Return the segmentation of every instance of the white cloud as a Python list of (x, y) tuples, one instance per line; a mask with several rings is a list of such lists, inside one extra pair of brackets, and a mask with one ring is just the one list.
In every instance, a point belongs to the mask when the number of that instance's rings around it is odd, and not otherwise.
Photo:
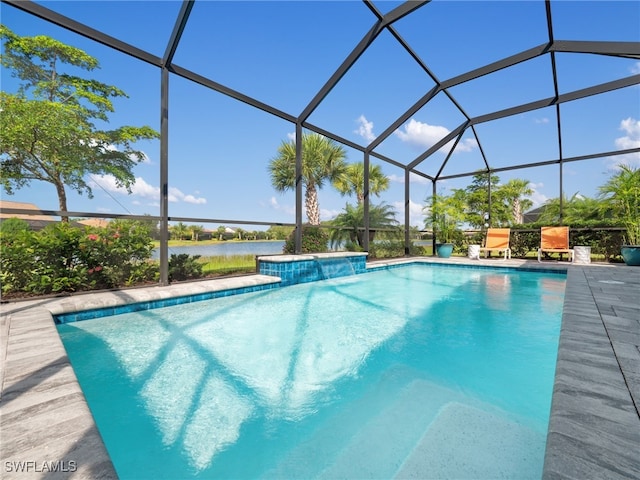
[[(152, 164), (150, 157), (143, 151), (141, 151), (142, 157), (139, 161), (134, 155), (129, 155), (129, 157), (133, 162), (147, 164)], [(113, 144), (108, 144), (103, 146), (105, 150), (115, 152), (119, 151), (118, 147)], [(89, 143), (90, 147), (94, 147), (98, 145), (98, 143), (96, 140), (91, 140)]]
[(532, 190), (532, 194), (528, 197), (533, 203), (532, 208), (536, 208), (542, 205), (548, 201), (549, 197), (539, 191), (541, 189), (545, 186), (542, 182), (536, 183), (530, 182), (528, 186)]
[(150, 165), (152, 163), (150, 157), (145, 153), (147, 152), (142, 152), (143, 156), (141, 163), (148, 164)]
[(399, 129), (394, 132), (402, 141), (420, 147), (429, 148), (451, 132), (446, 127), (431, 125), (411, 119), (408, 123), (403, 126), (404, 130)]
[[(410, 173), (409, 181), (412, 183), (430, 185), (432, 182), (428, 179), (414, 173)], [(400, 183), (404, 183), (404, 175), (398, 175), (392, 174), (387, 176), (391, 182)]]
[(289, 132), (291, 133), (287, 133), (287, 138), (291, 141), (295, 142), (296, 138), (296, 136), (295, 132)]
[[(160, 190), (159, 187), (154, 187), (146, 182), (142, 177), (136, 177), (135, 181), (132, 187), (132, 194), (138, 196), (155, 199), (159, 198), (160, 194)], [(121, 189), (121, 193), (123, 193), (124, 189)], [(110, 178), (113, 179), (113, 177)]]
[[(146, 182), (142, 177), (136, 177), (135, 181), (131, 187), (131, 196), (145, 198), (157, 201), (160, 197), (160, 191), (159, 187), (155, 187)], [(94, 175), (89, 183), (92, 188), (100, 188), (112, 193), (127, 195), (127, 190), (123, 187), (118, 186), (115, 178), (111, 175), (104, 175), (100, 176)], [(197, 197), (185, 194), (175, 187), (170, 187), (168, 194), (168, 198), (170, 202), (182, 202), (196, 204), (206, 204), (207, 200), (202, 197)], [(137, 201), (135, 198), (133, 201)]]
[(358, 129), (353, 132), (362, 137), (369, 142), (371, 142), (376, 139), (376, 135), (373, 133), (373, 129), (374, 125), (373, 122), (368, 121), (364, 115), (361, 115), (356, 121), (359, 125)]
[(261, 206), (268, 206), (268, 207), (278, 211), (281, 211), (289, 215), (295, 215), (295, 207), (287, 205), (280, 205), (276, 197), (272, 196), (269, 200), (267, 204), (260, 202)]
[(549, 118), (545, 117), (541, 117), (543, 118), (536, 118), (534, 119), (534, 123), (539, 124), (545, 124), (549, 123)]
[[(424, 223), (425, 213), (423, 210), (424, 205), (415, 202), (411, 200), (409, 202), (409, 221), (411, 226), (417, 226), (420, 228), (424, 228)], [(397, 213), (395, 218), (401, 223), (399, 224), (404, 224), (404, 205), (405, 205), (403, 201), (397, 201), (392, 203), (392, 205), (395, 209)]]
[[(630, 117), (621, 121), (619, 129), (623, 131), (626, 135), (615, 139), (614, 143), (617, 148), (623, 150), (623, 149), (640, 148), (640, 121)], [(616, 164), (623, 163), (640, 166), (640, 152), (624, 155), (619, 155), (611, 158), (612, 162)]]
[[(207, 202), (205, 198), (201, 197), (196, 197), (192, 195), (185, 195), (181, 198), (180, 196), (177, 197), (186, 203), (197, 204), (206, 204)], [(179, 195), (184, 195), (179, 190), (175, 189)]]
[[(473, 138), (467, 138), (460, 141), (456, 147), (455, 152), (468, 152), (472, 150), (478, 146), (477, 141)], [(448, 151), (452, 142), (448, 143), (443, 149), (444, 151)]]
[[(414, 146), (426, 149), (430, 148), (443, 138), (449, 134), (450, 130), (443, 126), (432, 125), (420, 122), (414, 119), (412, 119), (400, 129), (396, 130), (394, 133), (400, 140)], [(477, 147), (477, 143), (475, 139), (471, 138), (467, 138), (458, 143), (455, 152), (467, 152)], [(452, 140), (439, 150), (444, 153), (448, 153), (453, 144)]]
[(633, 64), (630, 70), (632, 74), (639, 74), (640, 72), (640, 62), (636, 62), (638, 63)]
[(339, 214), (343, 212), (343, 210), (336, 210), (322, 209), (321, 207), (320, 212), (320, 217), (322, 221), (327, 221), (333, 219)]
[[(278, 199), (274, 196), (271, 196), (267, 202), (261, 201), (260, 204), (261, 206), (270, 208), (274, 210), (279, 211), (291, 216), (295, 215), (295, 206), (289, 205), (284, 205), (279, 203)], [(320, 208), (320, 217), (322, 221), (330, 220), (336, 217), (343, 210), (334, 210), (324, 209)], [(306, 211), (303, 205), (303, 213), (306, 219)]]

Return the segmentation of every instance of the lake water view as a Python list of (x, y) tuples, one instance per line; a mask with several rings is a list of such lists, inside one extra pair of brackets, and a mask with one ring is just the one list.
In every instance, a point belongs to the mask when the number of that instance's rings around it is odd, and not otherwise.
[[(276, 241), (231, 241), (214, 244), (200, 245), (173, 247), (169, 247), (169, 255), (187, 254), (192, 255), (199, 255), (203, 257), (220, 256), (249, 255), (267, 255), (282, 254), (285, 242), (281, 239)], [(413, 241), (414, 245), (430, 245), (431, 241)], [(152, 256), (153, 259), (159, 259), (159, 249), (154, 249)]]
[[(281, 240), (279, 241), (234, 241), (222, 242), (217, 244), (169, 247), (169, 255), (175, 254), (176, 255), (180, 254), (199, 255), (203, 257), (218, 256), (251, 255), (263, 255), (280, 254), (282, 253), (285, 242)], [(159, 249), (154, 249), (152, 258), (159, 259)]]

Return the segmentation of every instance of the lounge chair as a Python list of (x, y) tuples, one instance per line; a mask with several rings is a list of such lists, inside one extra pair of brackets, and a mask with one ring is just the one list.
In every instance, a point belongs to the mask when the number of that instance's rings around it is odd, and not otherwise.
[(487, 254), (493, 251), (504, 252), (504, 259), (511, 258), (510, 241), (510, 228), (488, 228), (485, 240), (485, 247), (480, 247), (480, 251), (484, 253), (486, 259)]
[(569, 248), (569, 227), (565, 226), (559, 227), (541, 227), (541, 242), (540, 247), (538, 250), (538, 261), (541, 262), (542, 253), (568, 253), (570, 262), (573, 263), (574, 255), (574, 250)]

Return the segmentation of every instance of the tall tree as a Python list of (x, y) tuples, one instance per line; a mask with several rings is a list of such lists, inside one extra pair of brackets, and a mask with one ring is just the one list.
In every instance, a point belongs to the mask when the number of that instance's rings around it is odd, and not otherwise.
[[(484, 214), (489, 212), (489, 181), (491, 182), (492, 200), (500, 178), (496, 175), (490, 175), (490, 181), (487, 172), (479, 172), (474, 176), (471, 184), (465, 189), (466, 195), (467, 215), (466, 213), (465, 221), (475, 228), (483, 228), (485, 221)], [(492, 201), (491, 215), (493, 220), (498, 220), (502, 215), (499, 206)]]
[[(343, 195), (355, 195), (359, 206), (364, 200), (365, 187), (364, 182), (364, 161), (347, 165), (343, 173), (334, 182), (334, 187)], [(389, 187), (389, 179), (382, 171), (379, 165), (375, 165), (369, 164), (369, 192), (378, 196)]]
[(495, 197), (498, 201), (502, 203), (510, 217), (507, 223), (509, 225), (518, 224), (522, 224), (524, 211), (528, 210), (534, 203), (526, 197), (530, 196), (533, 192), (530, 186), (529, 180), (517, 179), (510, 179), (506, 184), (498, 186)]
[(100, 130), (93, 122), (108, 122), (108, 114), (114, 111), (112, 99), (127, 96), (120, 88), (62, 71), (65, 64), (69, 72), (80, 69), (89, 72), (99, 67), (98, 61), (83, 51), (46, 36), (20, 37), (5, 26), (0, 24), (0, 37), (3, 47), (0, 63), (22, 82), (16, 94), (0, 92), (0, 162), (2, 173), (1, 180), (4, 190), (9, 194), (35, 180), (50, 183), (55, 187), (61, 212), (67, 211), (66, 186), (92, 198), (92, 191), (86, 177), (91, 174), (108, 174), (114, 177), (118, 185), (129, 191), (135, 180), (131, 169), (146, 156), (132, 146), (138, 141), (158, 138), (158, 133), (148, 126), (138, 127), (124, 126), (111, 130)]
[(431, 229), (436, 238), (439, 243), (452, 243), (460, 229), (466, 217), (468, 195), (466, 191), (462, 189), (453, 189), (451, 195), (445, 195), (437, 194), (426, 199), (426, 204), (423, 210), (426, 214), (424, 222), (427, 229)]
[[(304, 133), (302, 137), (302, 181), (305, 187), (305, 205), (307, 217), (310, 224), (315, 225), (320, 225), (320, 214), (318, 198), (318, 189), (321, 189), (325, 182), (333, 182), (343, 174), (346, 166), (345, 162), (346, 152), (342, 146), (323, 136), (315, 133)], [(296, 147), (295, 140), (286, 142), (284, 140), (278, 149), (278, 155), (270, 161), (269, 168), (272, 184), (277, 191), (295, 190), (295, 182)]]
[(189, 224), (188, 229), (191, 233), (191, 238), (192, 240), (197, 242), (199, 240), (199, 236), (203, 233), (204, 229), (205, 228), (201, 225), (190, 225)]

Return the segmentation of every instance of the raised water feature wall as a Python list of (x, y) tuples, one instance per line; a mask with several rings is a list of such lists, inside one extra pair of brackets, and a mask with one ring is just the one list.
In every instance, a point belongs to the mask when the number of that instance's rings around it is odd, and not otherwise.
[(333, 252), (335, 253), (292, 255), (258, 256), (258, 270), (260, 274), (280, 277), (283, 285), (290, 285), (362, 273), (366, 271), (367, 252)]

